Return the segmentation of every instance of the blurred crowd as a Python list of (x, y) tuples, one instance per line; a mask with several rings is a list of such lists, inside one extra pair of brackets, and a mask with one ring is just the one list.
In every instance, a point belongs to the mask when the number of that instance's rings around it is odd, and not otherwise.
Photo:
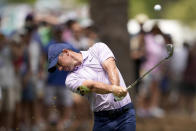
[(136, 87), (136, 112), (138, 117), (146, 118), (147, 117), (153, 117), (160, 118), (165, 117), (166, 113), (170, 113), (176, 115), (189, 115), (191, 119), (195, 119), (196, 115), (195, 106), (196, 108), (196, 67), (196, 55), (195, 51), (196, 47), (196, 38), (191, 42), (183, 41), (181, 45), (177, 44), (174, 40), (171, 34), (165, 33), (161, 30), (159, 20), (155, 21), (153, 26), (151, 30), (147, 32), (144, 29), (144, 25), (147, 20), (147, 17), (143, 15), (139, 15), (136, 19), (140, 27), (140, 30), (137, 34), (132, 36), (130, 42), (130, 55), (133, 60), (135, 67), (135, 77), (137, 78), (146, 72), (166, 57), (167, 57), (169, 52), (165, 48), (167, 44), (173, 44), (174, 48), (174, 52), (172, 57), (163, 64), (158, 67), (154, 70), (141, 81)]
[[(85, 98), (71, 92), (66, 88), (64, 83), (66, 78), (67, 72), (62, 72), (56, 71), (51, 74), (47, 72), (47, 53), (49, 45), (58, 43), (71, 44), (75, 49), (75, 51), (86, 50), (99, 40), (97, 33), (97, 29), (92, 25), (84, 27), (75, 19), (69, 19), (59, 24), (55, 24), (45, 19), (36, 20), (34, 13), (29, 13), (24, 20), (24, 25), (21, 29), (12, 31), (8, 36), (0, 31), (0, 130), (15, 130), (28, 131), (51, 130), (54, 128), (58, 130), (90, 130), (92, 125), (92, 116), (90, 106)], [(184, 41), (184, 45), (176, 47), (172, 59), (160, 66), (147, 76), (136, 87), (137, 94), (135, 103), (136, 111), (138, 117), (154, 117), (161, 118), (165, 116), (166, 112), (173, 112), (181, 114), (187, 114), (191, 116), (195, 115), (195, 109), (196, 77), (196, 40), (192, 43)], [(168, 34), (163, 33), (159, 27), (159, 22), (155, 23), (152, 29), (148, 33), (142, 29), (144, 23), (138, 21), (141, 27), (140, 33), (130, 37), (130, 57), (133, 61), (135, 66), (134, 75), (137, 78), (147, 71), (167, 55), (166, 44), (173, 44), (173, 38)]]
[(65, 86), (65, 80), (68, 72), (55, 71), (54, 73), (47, 73), (47, 53), (49, 45), (59, 43), (70, 44), (74, 47), (75, 51), (85, 50), (87, 49), (98, 40), (95, 28), (91, 25), (83, 28), (76, 19), (70, 19), (60, 24), (54, 24), (46, 20), (35, 20), (35, 15), (31, 13), (26, 16), (23, 28), (21, 29), (15, 30), (7, 36), (0, 32), (0, 130), (11, 129), (24, 131), (31, 130), (46, 130), (55, 127), (59, 130), (63, 130), (71, 128), (73, 130), (90, 130), (90, 124), (88, 124), (91, 119), (91, 111), (86, 99), (69, 91)]

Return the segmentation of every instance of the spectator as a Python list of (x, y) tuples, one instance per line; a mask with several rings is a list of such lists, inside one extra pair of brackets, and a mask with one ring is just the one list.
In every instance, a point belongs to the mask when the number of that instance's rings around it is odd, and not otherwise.
[(68, 36), (71, 36), (66, 40), (68, 43), (73, 44), (73, 45), (76, 49), (83, 50), (87, 50), (89, 47), (88, 39), (85, 36), (84, 31), (83, 29), (77, 21), (73, 20), (68, 20), (66, 23), (68, 31), (70, 31), (70, 34), (72, 34)]
[(22, 92), (21, 94), (22, 88), (22, 77), (23, 59), (23, 55), (24, 43), (22, 41), (23, 33), (21, 32), (13, 32), (11, 36), (10, 37), (10, 47), (11, 51), (12, 61), (14, 67), (16, 83), (15, 81), (15, 93), (16, 99), (15, 97), (16, 102), (15, 115), (14, 114), (13, 126), (14, 130), (16, 128), (20, 128), (22, 123), (22, 119), (21, 121), (22, 115), (21, 98)]
[[(162, 74), (160, 67), (157, 67), (156, 69), (152, 71), (149, 75), (145, 77), (142, 84), (141, 85), (141, 90), (139, 91), (138, 104), (138, 108), (137, 112), (139, 116), (143, 117), (148, 116), (159, 117), (163, 117), (164, 113), (164, 112), (159, 106), (160, 95), (159, 83), (161, 79), (161, 72)], [(160, 61), (166, 54), (165, 45), (161, 30), (159, 29), (158, 25), (155, 24), (150, 33), (148, 33), (145, 37), (145, 49), (146, 55), (145, 53), (146, 58), (141, 67), (141, 74), (145, 73), (147, 71)]]
[(0, 34), (0, 85), (1, 95), (2, 99), (0, 99), (0, 120), (1, 122), (0, 127), (4, 125), (6, 129), (6, 130), (10, 130), (11, 128), (13, 116), (14, 111), (15, 107), (15, 94), (14, 90), (15, 86), (15, 78), (14, 67), (12, 63), (10, 49), (7, 43), (6, 39), (4, 35)]
[(99, 41), (99, 40), (96, 27), (92, 25), (89, 26), (85, 28), (84, 27), (85, 36), (87, 37), (88, 41), (88, 45), (91, 46), (95, 43)]
[[(143, 26), (147, 19), (148, 19), (146, 15), (141, 14), (136, 17), (136, 19), (140, 26), (140, 30), (139, 33), (134, 36), (130, 39), (130, 56), (134, 63), (135, 73), (135, 78), (139, 78), (139, 74), (142, 62), (145, 60), (145, 40), (144, 40), (146, 33), (143, 29)], [(139, 85), (138, 83), (136, 86), (136, 91), (138, 94), (138, 89)]]
[(179, 108), (180, 100), (181, 102), (179, 91), (180, 88), (183, 80), (184, 72), (187, 67), (187, 63), (189, 52), (189, 44), (185, 42), (184, 42), (182, 46), (178, 47), (175, 48), (173, 56), (171, 59), (170, 66), (170, 82), (171, 80), (170, 87), (171, 87), (170, 98), (169, 97), (171, 104), (176, 105), (177, 105), (175, 109), (177, 110), (181, 110), (181, 108)]
[(30, 14), (26, 16), (25, 23), (24, 28), (25, 26), (25, 33), (22, 38), (22, 41), (24, 45), (22, 64), (23, 69), (22, 72), (22, 87), (23, 85), (22, 92), (22, 108), (24, 113), (23, 117), (24, 125), (24, 129), (33, 128), (31, 129), (37, 128), (38, 120), (40, 121), (41, 117), (40, 115), (41, 115), (40, 111), (41, 105), (39, 105), (38, 98), (38, 82), (41, 80), (38, 78), (39, 74), (39, 70), (41, 58), (40, 41), (39, 36), (37, 33), (37, 27), (34, 20), (34, 15)]
[[(47, 82), (47, 86), (45, 89), (45, 103), (47, 107), (52, 108), (48, 110), (46, 110), (47, 121), (49, 121), (51, 125), (52, 124), (57, 124), (57, 129), (59, 130), (63, 130), (67, 129), (71, 121), (71, 114), (73, 102), (72, 99), (72, 95), (70, 91), (65, 87), (65, 80), (67, 76), (68, 72), (62, 71), (64, 72), (56, 71), (53, 73), (49, 73), (48, 75)], [(52, 30), (53, 30), (52, 35), (52, 39), (48, 45), (49, 46), (53, 44), (60, 43), (66, 44), (73, 48), (74, 51), (75, 49), (70, 44), (63, 42), (61, 38), (62, 34), (62, 30), (61, 26), (56, 25), (58, 26), (54, 26)], [(59, 115), (59, 119), (57, 121), (57, 118)], [(57, 115), (56, 112), (56, 108), (57, 110)], [(46, 54), (48, 53), (46, 52), (45, 52)]]
[(190, 48), (190, 51), (188, 55), (188, 60), (186, 68), (184, 74), (183, 80), (181, 85), (180, 88), (181, 109), (185, 109), (191, 117), (195, 112), (195, 105), (194, 100), (195, 102), (196, 88), (196, 57), (196, 51), (195, 53), (196, 47), (196, 42), (195, 40), (192, 48)]

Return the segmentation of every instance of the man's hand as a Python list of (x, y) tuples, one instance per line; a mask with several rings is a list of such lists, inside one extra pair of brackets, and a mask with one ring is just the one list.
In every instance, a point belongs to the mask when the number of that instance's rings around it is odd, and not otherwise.
[(124, 87), (113, 85), (112, 88), (112, 92), (115, 96), (120, 97), (125, 97), (127, 93), (127, 91)]
[(83, 96), (89, 93), (90, 91), (90, 89), (88, 87), (84, 86), (80, 86), (77, 88), (77, 92)]

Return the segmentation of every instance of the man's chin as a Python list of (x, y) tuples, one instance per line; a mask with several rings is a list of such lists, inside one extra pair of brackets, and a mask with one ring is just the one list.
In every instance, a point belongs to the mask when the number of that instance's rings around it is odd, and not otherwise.
[(70, 69), (69, 67), (67, 71), (72, 71), (76, 68), (74, 67), (70, 67)]

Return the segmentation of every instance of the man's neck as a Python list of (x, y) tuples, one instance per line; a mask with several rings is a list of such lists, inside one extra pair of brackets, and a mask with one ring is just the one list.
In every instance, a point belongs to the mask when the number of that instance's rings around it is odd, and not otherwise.
[(78, 66), (82, 64), (83, 60), (82, 54), (80, 53), (73, 52), (74, 59), (76, 64), (74, 65)]

